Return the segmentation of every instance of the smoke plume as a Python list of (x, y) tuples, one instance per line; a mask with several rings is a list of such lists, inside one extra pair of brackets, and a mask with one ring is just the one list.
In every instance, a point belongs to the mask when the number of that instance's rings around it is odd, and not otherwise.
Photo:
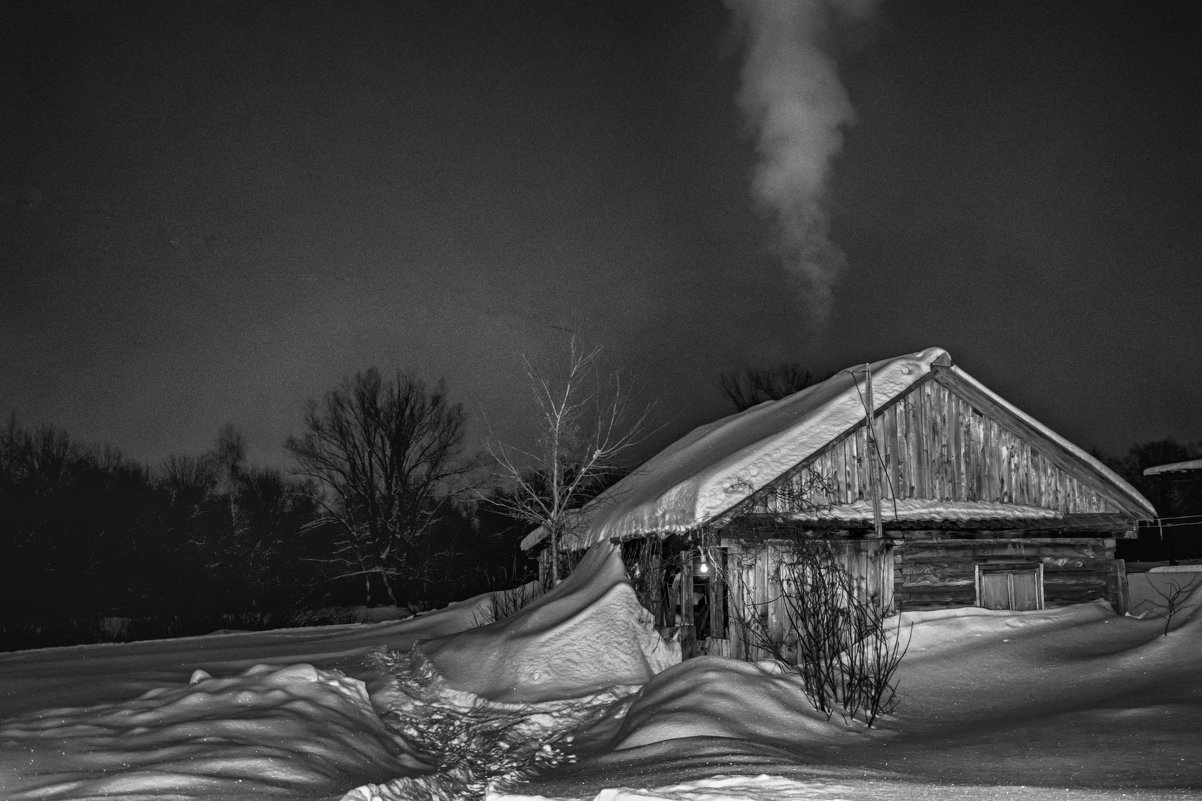
[(865, 18), (872, 4), (866, 0), (727, 0), (746, 41), (739, 106), (757, 137), (758, 160), (752, 182), (752, 194), (761, 212), (773, 219), (777, 229), (776, 247), (784, 264), (804, 292), (816, 325), (821, 327), (829, 313), (835, 284), (845, 268), (846, 256), (829, 238), (828, 184), (833, 161), (842, 149), (844, 127), (854, 122), (854, 113), (847, 94), (839, 81), (835, 62), (821, 44), (831, 34), (830, 25), (842, 18)]

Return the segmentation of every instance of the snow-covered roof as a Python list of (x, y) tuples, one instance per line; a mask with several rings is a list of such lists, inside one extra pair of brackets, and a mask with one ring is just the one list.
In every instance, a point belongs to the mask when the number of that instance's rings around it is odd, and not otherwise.
[[(770, 401), (700, 427), (673, 443), (583, 508), (572, 533), (563, 536), (563, 546), (576, 550), (606, 539), (622, 540), (654, 532), (664, 534), (688, 531), (708, 523), (799, 464), (862, 421), (865, 415), (863, 370), (859, 364), (799, 392), (776, 401)], [(874, 408), (880, 408), (929, 374), (935, 363), (946, 365), (960, 379), (1088, 465), (1103, 480), (1153, 518), (1156, 511), (1135, 489), (1097, 460), (995, 394), (952, 364), (949, 354), (939, 347), (871, 363)], [(540, 527), (523, 539), (522, 547), (529, 550), (544, 538), (545, 532)]]
[(1143, 471), (1143, 475), (1150, 476), (1178, 472), (1185, 472), (1198, 470), (1202, 470), (1202, 458), (1180, 462), (1165, 464), (1147, 468)]

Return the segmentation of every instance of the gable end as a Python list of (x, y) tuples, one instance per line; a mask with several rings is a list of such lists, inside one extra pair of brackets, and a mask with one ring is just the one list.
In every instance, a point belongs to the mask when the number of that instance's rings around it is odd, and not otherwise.
[[(1115, 515), (1132, 519), (1148, 516), (1077, 455), (963, 380), (950, 368), (934, 364), (931, 373), (875, 411), (877, 430), (881, 445), (882, 501), (927, 501), (976, 505), (981, 508), (1014, 507), (1014, 517), (1028, 517), (1033, 509), (1053, 510), (1060, 515)], [(866, 425), (861, 421), (809, 458), (722, 516), (725, 521), (742, 514), (807, 514), (823, 508), (852, 505), (869, 499), (869, 451)]]

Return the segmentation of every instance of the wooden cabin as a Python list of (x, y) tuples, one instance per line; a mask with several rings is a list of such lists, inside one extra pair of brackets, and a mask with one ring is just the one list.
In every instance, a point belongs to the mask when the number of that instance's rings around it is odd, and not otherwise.
[[(785, 566), (816, 543), (845, 569), (858, 594), (887, 611), (967, 606), (1025, 610), (1104, 599), (1122, 611), (1123, 565), (1115, 556), (1116, 539), (1134, 537), (1138, 521), (1156, 516), (1151, 504), (1114, 472), (971, 378), (940, 348), (850, 368), (782, 400), (765, 403), (691, 431), (583, 508), (571, 531), (560, 538), (563, 551), (578, 551), (605, 539), (622, 542), (633, 582), (662, 625), (680, 627), (687, 651), (744, 656), (750, 647), (737, 624), (758, 614), (775, 631), (782, 631), (785, 595), (793, 590)], [(536, 548), (544, 536), (540, 528), (523, 540), (523, 548)]]

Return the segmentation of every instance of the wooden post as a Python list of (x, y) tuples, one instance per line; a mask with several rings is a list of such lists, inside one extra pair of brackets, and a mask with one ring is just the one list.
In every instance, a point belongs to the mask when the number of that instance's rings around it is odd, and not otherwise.
[(1116, 612), (1120, 615), (1126, 615), (1130, 608), (1130, 598), (1124, 559), (1114, 559), (1115, 603)]
[[(673, 625), (674, 621), (668, 619), (671, 609), (664, 610), (664, 605), (672, 606), (670, 599), (665, 605), (664, 593), (664, 578), (660, 554), (656, 552), (650, 556), (647, 562), (647, 572), (646, 581), (650, 591), (650, 596), (653, 607), (650, 611), (654, 613), (656, 621), (656, 625), (661, 627)], [(643, 547), (650, 548), (650, 541), (645, 541)]]
[(879, 540), (883, 535), (881, 513), (881, 487), (879, 443), (875, 418), (871, 367), (866, 362), (865, 367), (866, 386), (865, 391), (866, 423), (869, 443), (867, 451), (871, 462), (869, 469), (869, 477), (873, 511), (874, 527), (874, 536)]
[(716, 561), (711, 566), (707, 590), (709, 607), (710, 627), (710, 637), (714, 639), (726, 639), (728, 635), (725, 616), (726, 604), (726, 579), (728, 570), (725, 549), (715, 548), (712, 552)]
[(744, 631), (746, 616), (745, 595), (744, 554), (740, 545), (729, 542), (726, 557), (728, 601), (727, 636), (730, 641), (730, 656), (746, 660), (749, 656), (744, 638)]
[(694, 622), (693, 582), (693, 569), (692, 548), (688, 547), (679, 554), (682, 561), (680, 577), (679, 599), (680, 613), (680, 639), (682, 651), (682, 658), (686, 659), (697, 655), (696, 644), (696, 628)]

